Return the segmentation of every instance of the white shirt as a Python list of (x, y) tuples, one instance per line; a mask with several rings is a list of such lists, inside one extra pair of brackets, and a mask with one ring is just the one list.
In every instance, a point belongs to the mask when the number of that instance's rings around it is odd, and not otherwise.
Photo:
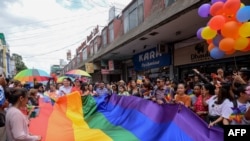
[(219, 105), (215, 103), (217, 100), (217, 95), (215, 95), (213, 96), (206, 101), (206, 102), (208, 105), (208, 111), (210, 116), (222, 116), (224, 118), (229, 119), (230, 116), (232, 112), (231, 107), (232, 103), (229, 99), (225, 99), (222, 104)]
[(61, 96), (71, 93), (72, 87), (71, 86), (65, 87), (66, 86), (61, 86), (59, 89), (59, 95)]

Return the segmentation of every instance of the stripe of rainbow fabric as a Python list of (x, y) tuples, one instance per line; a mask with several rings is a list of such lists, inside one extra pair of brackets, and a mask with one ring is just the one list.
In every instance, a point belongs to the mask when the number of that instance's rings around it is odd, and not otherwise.
[[(139, 140), (144, 141), (162, 141), (160, 140), (169, 141), (223, 141), (223, 132), (221, 129), (213, 128), (208, 128), (206, 123), (201, 120), (201, 119), (188, 109), (183, 106), (170, 104), (164, 105), (159, 105), (152, 102), (137, 97), (131, 96), (105, 95), (100, 97), (94, 97), (90, 96), (82, 97), (76, 92), (59, 98), (53, 108), (52, 112), (47, 112), (48, 116), (43, 116), (43, 110), (41, 106), (41, 112), (38, 118), (33, 120), (39, 121), (44, 121), (43, 125), (41, 125), (41, 129), (46, 129), (46, 133), (40, 133), (45, 136), (43, 139), (47, 141), (113, 141), (111, 140), (120, 141), (135, 141)], [(32, 129), (39, 128), (31, 121)], [(39, 134), (38, 130), (36, 129), (36, 133)], [(49, 119), (40, 119), (46, 117)]]

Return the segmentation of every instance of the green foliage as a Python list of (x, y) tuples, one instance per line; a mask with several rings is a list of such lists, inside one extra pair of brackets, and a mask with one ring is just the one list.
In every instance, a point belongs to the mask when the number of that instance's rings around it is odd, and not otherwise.
[(22, 56), (21, 56), (17, 54), (12, 54), (12, 57), (15, 63), (16, 69), (16, 73), (17, 73), (25, 69), (27, 69), (27, 67), (23, 61), (22, 60)]

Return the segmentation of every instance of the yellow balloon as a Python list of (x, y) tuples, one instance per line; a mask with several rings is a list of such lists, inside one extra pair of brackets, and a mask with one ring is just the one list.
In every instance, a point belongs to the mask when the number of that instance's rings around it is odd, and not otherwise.
[(207, 26), (207, 27), (204, 28), (201, 33), (202, 38), (207, 40), (212, 39), (216, 36), (217, 32), (218, 31), (214, 30)]
[(243, 3), (241, 3), (240, 8), (245, 7), (245, 4)]
[(237, 50), (242, 50), (246, 48), (247, 48), (247, 47), (249, 43), (249, 42), (248, 38), (240, 37), (239, 38), (235, 40), (235, 44), (234, 49)]
[(247, 23), (242, 24), (239, 30), (239, 35), (243, 37), (249, 37), (250, 35), (250, 22), (245, 22)]

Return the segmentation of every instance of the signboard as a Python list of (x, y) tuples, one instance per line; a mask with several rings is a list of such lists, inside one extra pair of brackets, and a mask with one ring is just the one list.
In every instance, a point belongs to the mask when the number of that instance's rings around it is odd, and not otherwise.
[(150, 49), (141, 53), (139, 53), (133, 56), (134, 69), (137, 71), (147, 70), (149, 69), (156, 68), (160, 67), (167, 66), (171, 65), (171, 55), (168, 53), (163, 53), (163, 54), (158, 52), (156, 47), (152, 49)]
[(101, 69), (101, 74), (109, 74), (109, 70), (107, 69)]
[(94, 73), (94, 67), (93, 63), (85, 63), (85, 68), (87, 73)]
[[(210, 57), (210, 54), (208, 50), (208, 46), (207, 43), (199, 43), (197, 44), (181, 48), (179, 48), (175, 50), (174, 59), (174, 65), (177, 66), (189, 64), (203, 62), (214, 60)], [(223, 59), (232, 57), (237, 56), (247, 55), (250, 53), (248, 52), (237, 52), (231, 55), (226, 55)]]
[(113, 60), (109, 60), (108, 62), (109, 70), (114, 70), (114, 64)]

